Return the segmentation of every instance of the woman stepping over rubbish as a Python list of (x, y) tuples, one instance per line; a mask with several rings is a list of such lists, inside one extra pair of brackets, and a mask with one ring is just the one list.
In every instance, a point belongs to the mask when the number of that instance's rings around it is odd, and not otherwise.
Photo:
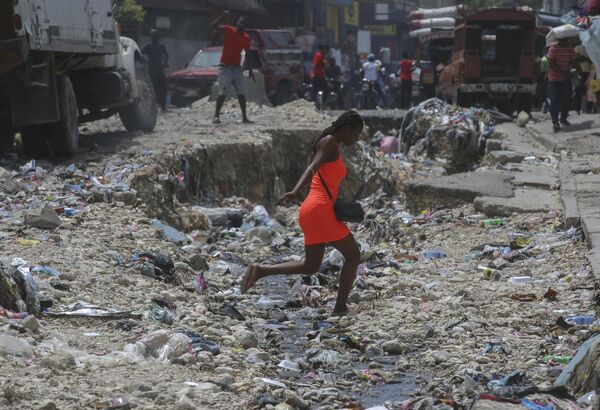
[(360, 259), (360, 253), (357, 243), (347, 227), (341, 220), (359, 221), (364, 215), (359, 205), (337, 202), (340, 183), (346, 175), (346, 171), (339, 144), (350, 146), (356, 142), (364, 127), (364, 122), (357, 112), (352, 110), (342, 113), (333, 124), (322, 132), (313, 145), (310, 164), (292, 191), (287, 193), (278, 202), (284, 204), (298, 197), (303, 187), (310, 181), (310, 191), (299, 210), (299, 223), (304, 233), (305, 249), (305, 259), (300, 262), (290, 262), (272, 265), (251, 264), (240, 285), (241, 293), (245, 293), (259, 280), (265, 277), (275, 275), (299, 275), (316, 273), (321, 265), (326, 246), (330, 245), (341, 252), (345, 260), (341, 271), (339, 289), (333, 313), (337, 315), (347, 314), (347, 300), (355, 279)]

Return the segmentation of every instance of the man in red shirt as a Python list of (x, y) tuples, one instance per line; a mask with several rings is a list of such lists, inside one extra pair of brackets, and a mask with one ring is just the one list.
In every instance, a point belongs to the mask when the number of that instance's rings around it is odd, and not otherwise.
[[(244, 82), (241, 65), (241, 51), (245, 49), (246, 55), (251, 45), (250, 38), (245, 31), (245, 20), (243, 16), (237, 20), (236, 27), (225, 25), (221, 26), (223, 33), (223, 49), (221, 58), (218, 78), (219, 94), (216, 103), (216, 108), (213, 123), (220, 124), (220, 114), (229, 87), (233, 86), (239, 102), (242, 114), (243, 123), (253, 123), (248, 118), (246, 112), (246, 102)], [(230, 13), (226, 10), (223, 15), (213, 22), (211, 26), (214, 29)], [(254, 82), (254, 76), (251, 68), (248, 66), (249, 76)]]
[[(562, 39), (549, 48), (547, 56), (549, 62), (548, 73), (548, 94), (551, 104), (550, 108), (554, 131), (559, 132), (561, 125), (565, 126), (570, 125), (567, 119), (571, 106), (572, 85), (571, 84), (571, 68), (575, 68), (580, 73), (580, 69), (576, 62), (576, 54), (574, 49), (568, 45), (568, 39)], [(559, 121), (559, 112), (560, 114), (560, 124)]]
[(323, 91), (325, 95), (327, 92), (327, 82), (325, 78), (325, 58), (329, 53), (329, 45), (319, 45), (317, 52), (313, 55), (311, 75), (313, 90), (312, 96), (314, 101), (319, 91)]
[(415, 68), (411, 59), (410, 60), (407, 52), (403, 52), (403, 59), (400, 63), (400, 67), (401, 93), (401, 108), (410, 109), (412, 97), (412, 73)]

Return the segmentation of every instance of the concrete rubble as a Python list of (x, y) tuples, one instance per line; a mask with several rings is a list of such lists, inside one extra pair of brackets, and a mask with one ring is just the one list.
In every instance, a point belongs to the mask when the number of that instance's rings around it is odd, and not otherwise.
[[(342, 153), (350, 172), (343, 188), (346, 195), (360, 199), (368, 215), (364, 223), (350, 225), (361, 247), (361, 263), (350, 299), (350, 315), (331, 317), (343, 257), (329, 248), (318, 273), (301, 277), (275, 277), (259, 282), (246, 296), (239, 293), (239, 283), (250, 262), (277, 263), (301, 258), (304, 244), (297, 220), (298, 205), (275, 206), (275, 199), (290, 188), (305, 167), (311, 142), (332, 120), (301, 101), (274, 108), (250, 104), (249, 114), (256, 124), (242, 125), (235, 103), (226, 103), (219, 127), (210, 125), (211, 104), (202, 100), (189, 109), (174, 110), (161, 116), (156, 133), (117, 135), (113, 118), (82, 129), (83, 152), (71, 163), (27, 162), (15, 156), (0, 160), (0, 239), (2, 246), (0, 273), (0, 408), (167, 408), (366, 409), (535, 408), (552, 403), (557, 408), (590, 407), (597, 402), (593, 386), (599, 325), (596, 307), (594, 247), (596, 239), (590, 200), (595, 196), (594, 158), (570, 160), (569, 174), (581, 175), (575, 186), (564, 186), (564, 153), (556, 154), (530, 140), (526, 131), (511, 123), (497, 126), (466, 172), (454, 173), (445, 154), (431, 157), (379, 152), (369, 134), (355, 147)], [(52, 227), (28, 223), (26, 214), (52, 211), (60, 222)], [(503, 150), (506, 162), (491, 154)], [(575, 375), (563, 382), (562, 371)], [(574, 224), (565, 223), (572, 211)], [(394, 130), (382, 130), (384, 138)]]

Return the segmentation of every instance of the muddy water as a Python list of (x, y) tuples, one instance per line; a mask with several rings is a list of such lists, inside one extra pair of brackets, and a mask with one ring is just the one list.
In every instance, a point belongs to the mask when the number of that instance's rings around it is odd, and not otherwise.
[[(293, 370), (279, 369), (279, 375), (282, 380), (292, 380), (299, 385), (317, 389), (331, 387), (336, 387), (343, 394), (366, 408), (380, 406), (388, 403), (389, 408), (397, 408), (390, 403), (399, 403), (409, 398), (427, 385), (428, 375), (407, 373), (397, 370), (395, 366), (400, 356), (385, 356), (368, 359), (372, 363), (377, 363), (377, 370), (382, 371), (391, 376), (384, 382), (373, 383), (368, 380), (369, 368), (369, 363), (365, 362), (365, 356), (345, 350), (344, 355), (350, 362), (334, 369)], [(320, 314), (316, 320), (293, 319), (295, 326), (288, 326), (272, 321), (265, 325), (257, 325), (255, 329), (259, 335), (267, 329), (272, 329), (282, 336), (277, 343), (280, 356), (292, 362), (298, 362), (305, 356), (306, 344), (310, 341), (307, 335), (319, 328), (326, 328), (333, 325), (324, 320)], [(256, 298), (256, 308), (264, 310), (266, 297), (271, 301), (285, 301), (289, 290), (287, 278), (283, 276), (268, 278), (256, 286), (261, 295)], [(276, 306), (282, 310), (292, 319), (299, 308), (286, 308), (282, 302)], [(271, 348), (269, 338), (262, 337), (259, 341), (260, 348)], [(329, 312), (333, 307), (332, 301), (325, 307)], [(365, 377), (358, 376), (364, 372)]]

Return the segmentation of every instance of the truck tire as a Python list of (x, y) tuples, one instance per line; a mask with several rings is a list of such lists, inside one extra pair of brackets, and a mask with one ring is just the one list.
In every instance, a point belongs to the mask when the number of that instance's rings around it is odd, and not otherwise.
[(126, 129), (130, 132), (141, 130), (145, 132), (149, 132), (153, 130), (156, 124), (158, 110), (154, 90), (146, 65), (139, 61), (135, 61), (135, 69), (136, 79), (139, 92), (139, 96), (134, 103), (119, 110), (119, 114), (122, 122)]
[(57, 90), (60, 118), (59, 122), (48, 125), (50, 147), (53, 155), (56, 157), (70, 157), (76, 154), (79, 146), (79, 125), (77, 104), (74, 89), (68, 75), (57, 75)]
[(45, 157), (49, 154), (48, 144), (48, 140), (44, 132), (44, 126), (35, 125), (25, 127), (20, 130), (22, 147), (26, 156), (30, 158), (40, 158)]

